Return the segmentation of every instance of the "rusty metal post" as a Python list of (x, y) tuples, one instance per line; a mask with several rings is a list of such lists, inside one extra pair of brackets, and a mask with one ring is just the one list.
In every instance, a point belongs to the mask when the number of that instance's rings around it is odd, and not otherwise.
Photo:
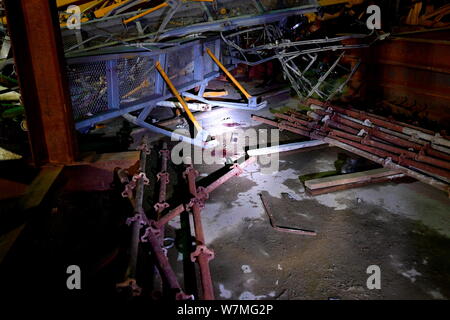
[(62, 164), (73, 163), (76, 157), (77, 151), (70, 98), (65, 73), (63, 52), (55, 1), (41, 0), (4, 0), (8, 24), (21, 91), (26, 113), (32, 155), (34, 163), (38, 166), (49, 163)]
[(125, 283), (130, 283), (135, 289), (137, 294), (140, 294), (140, 289), (136, 281), (138, 259), (139, 255), (140, 233), (145, 220), (145, 213), (143, 209), (143, 201), (145, 185), (148, 181), (146, 177), (146, 167), (147, 157), (150, 153), (148, 145), (148, 136), (146, 135), (143, 139), (140, 147), (141, 151), (140, 156), (139, 173), (134, 176), (132, 181), (127, 186), (133, 185), (136, 190), (135, 195), (132, 194), (132, 187), (125, 187), (129, 192), (124, 191), (122, 195), (129, 198), (134, 209), (134, 216), (128, 219), (127, 222), (131, 227), (131, 234), (129, 258), (128, 265), (125, 277)]
[(167, 171), (167, 166), (170, 154), (169, 150), (167, 148), (167, 143), (164, 143), (161, 151), (160, 149), (161, 161), (161, 171), (157, 174), (157, 178), (160, 183), (159, 188), (159, 192), (158, 203), (154, 204), (154, 208), (157, 214), (157, 218), (159, 219), (162, 213), (165, 209), (169, 207), (169, 205), (166, 201), (166, 194), (167, 186), (170, 182), (169, 178), (169, 174)]
[(194, 198), (192, 201), (192, 208), (195, 233), (197, 244), (196, 250), (191, 255), (192, 261), (197, 262), (200, 270), (203, 299), (206, 300), (214, 300), (214, 293), (209, 264), (209, 260), (214, 259), (214, 253), (206, 247), (204, 235), (201, 218), (201, 209), (203, 205), (203, 200), (198, 197), (197, 189), (195, 180), (199, 173), (190, 164), (185, 171), (185, 176), (187, 179), (190, 193)]

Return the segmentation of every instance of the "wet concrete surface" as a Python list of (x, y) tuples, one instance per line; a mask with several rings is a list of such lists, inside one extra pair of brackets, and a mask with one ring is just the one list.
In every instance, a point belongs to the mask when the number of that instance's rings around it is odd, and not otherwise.
[[(407, 184), (381, 184), (315, 197), (306, 196), (298, 175), (322, 171), (331, 166), (339, 150), (332, 148), (312, 152), (280, 157), (281, 166), (279, 171), (269, 176), (259, 175), (256, 164), (253, 172), (237, 178), (222, 186), (213, 193), (203, 212), (205, 233), (217, 256), (211, 264), (217, 298), (225, 299), (448, 299), (450, 295), (450, 255), (447, 249), (450, 243), (448, 232), (450, 228), (450, 203), (446, 195), (418, 182)], [(268, 191), (273, 213), (279, 224), (290, 227), (315, 230), (318, 234), (314, 237), (278, 232), (271, 227), (258, 195), (262, 191)], [(368, 278), (367, 267), (377, 265), (381, 270), (381, 290), (368, 290), (366, 283)]]
[[(284, 154), (271, 160), (278, 162), (274, 173), (263, 174), (259, 163), (248, 167), (243, 175), (233, 178), (213, 192), (206, 203), (202, 215), (207, 244), (215, 251), (215, 259), (211, 261), (211, 269), (217, 299), (446, 299), (450, 299), (450, 254), (447, 249), (450, 243), (450, 201), (445, 194), (419, 182), (398, 184), (385, 183), (313, 197), (307, 196), (298, 176), (333, 170), (340, 150), (336, 148), (327, 148), (304, 153)], [(255, 112), (236, 110), (218, 113), (203, 121), (202, 126), (211, 133), (219, 135), (238, 129), (255, 128), (271, 128), (251, 120), (251, 113), (273, 118), (270, 108), (298, 106), (298, 100), (281, 96), (271, 98), (268, 108)], [(273, 213), (277, 220), (285, 226), (312, 229), (319, 233), (315, 238), (275, 231), (270, 225), (259, 196), (260, 191), (268, 191), (271, 202), (276, 209)], [(372, 265), (380, 266), (381, 272), (381, 290), (369, 290), (366, 284), (368, 277), (367, 268)], [(221, 164), (197, 165), (201, 178), (221, 168), (226, 159)], [(285, 132), (280, 135), (280, 143), (298, 141), (301, 137)], [(176, 218), (171, 224), (176, 230), (180, 225)], [(182, 282), (182, 272), (178, 265), (177, 272)], [(236, 128), (228, 123), (239, 124)]]

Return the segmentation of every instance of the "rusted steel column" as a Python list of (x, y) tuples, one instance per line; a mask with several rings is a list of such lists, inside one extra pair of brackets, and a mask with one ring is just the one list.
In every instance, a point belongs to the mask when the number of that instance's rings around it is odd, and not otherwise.
[(183, 292), (175, 274), (161, 245), (160, 238), (160, 230), (156, 226), (155, 221), (145, 219), (149, 227), (146, 230), (146, 232), (142, 238), (143, 241), (148, 241), (151, 247), (152, 252), (154, 255), (158, 270), (169, 288), (171, 294), (174, 295), (176, 300), (191, 300), (193, 296), (187, 295)]
[[(139, 295), (141, 290), (136, 281), (136, 273), (138, 261), (140, 240), (141, 228), (145, 220), (145, 213), (143, 210), (143, 201), (145, 184), (148, 183), (145, 172), (146, 172), (146, 167), (147, 157), (150, 153), (148, 146), (148, 136), (144, 136), (140, 149), (141, 149), (140, 158), (139, 173), (134, 176), (132, 182), (130, 182), (123, 193), (123, 196), (127, 196), (130, 200), (134, 208), (134, 216), (128, 219), (127, 222), (131, 227), (130, 251), (128, 265), (125, 278), (126, 278), (125, 282), (131, 283), (134, 288), (136, 289), (132, 291)], [(135, 188), (135, 194), (133, 197), (132, 189)], [(131, 185), (135, 185), (133, 186), (129, 187)]]
[(169, 175), (167, 171), (167, 166), (169, 158), (170, 153), (167, 148), (167, 144), (165, 142), (161, 151), (160, 149), (161, 161), (161, 171), (157, 174), (157, 178), (160, 183), (159, 188), (159, 192), (158, 203), (154, 204), (154, 208), (157, 214), (158, 220), (163, 210), (169, 207), (169, 205), (166, 201), (166, 194), (167, 184), (169, 184)]
[(26, 113), (32, 155), (35, 165), (39, 166), (47, 163), (64, 164), (73, 163), (76, 157), (77, 151), (71, 104), (65, 73), (63, 52), (55, 1), (43, 0), (4, 0), (5, 5), (17, 72)]
[(192, 261), (197, 262), (199, 265), (203, 295), (203, 300), (214, 300), (214, 293), (209, 264), (209, 260), (214, 259), (214, 252), (206, 247), (204, 235), (201, 218), (201, 209), (203, 206), (204, 199), (201, 199), (198, 194), (195, 180), (199, 173), (191, 165), (187, 167), (184, 175), (188, 182), (189, 190), (194, 199), (191, 201), (193, 216), (195, 233), (197, 244), (196, 250), (191, 255)]

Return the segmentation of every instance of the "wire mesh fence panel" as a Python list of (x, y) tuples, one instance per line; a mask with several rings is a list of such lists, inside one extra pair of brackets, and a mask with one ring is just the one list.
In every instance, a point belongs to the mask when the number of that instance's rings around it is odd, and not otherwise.
[(155, 93), (155, 59), (151, 57), (143, 56), (142, 57), (126, 58), (119, 59), (117, 62), (117, 73), (119, 89), (119, 94), (120, 104), (128, 103), (148, 98)]
[(106, 63), (103, 61), (94, 62), (69, 65), (67, 74), (71, 97), (74, 116), (74, 120), (77, 121), (88, 118), (94, 115), (108, 110), (108, 95), (106, 75)]
[(204, 74), (207, 75), (212, 72), (215, 71), (215, 64), (214, 62), (208, 54), (206, 54), (206, 49), (208, 49), (212, 51), (214, 54), (215, 50), (215, 46), (216, 42), (209, 42), (204, 44), (203, 59), (204, 70)]
[(182, 84), (187, 83), (194, 80), (194, 51), (193, 47), (189, 47), (179, 51), (175, 51), (168, 54), (167, 73), (170, 79), (177, 88)]

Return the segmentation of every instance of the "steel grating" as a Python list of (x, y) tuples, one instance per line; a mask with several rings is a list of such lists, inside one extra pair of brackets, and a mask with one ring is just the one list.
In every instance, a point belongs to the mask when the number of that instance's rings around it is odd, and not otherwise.
[(86, 119), (96, 114), (106, 111), (108, 108), (108, 97), (106, 77), (106, 62), (104, 61), (85, 63), (70, 65), (68, 68), (68, 79), (73, 107), (73, 112), (75, 121)]
[(176, 87), (194, 80), (194, 48), (190, 47), (183, 50), (182, 54), (175, 52), (168, 54), (167, 72), (170, 79)]
[(196, 40), (172, 48), (150, 51), (143, 51), (106, 55), (91, 56), (68, 59), (67, 75), (69, 83), (76, 129), (83, 129), (91, 126), (98, 122), (114, 118), (130, 112), (154, 107), (157, 102), (170, 98), (172, 95), (155, 69), (156, 62), (161, 62), (175, 86), (183, 92), (204, 84), (213, 78), (219, 75), (218, 69), (205, 53), (207, 47), (220, 56), (220, 39), (210, 39), (205, 41)]
[(119, 89), (120, 105), (143, 99), (150, 98), (155, 92), (155, 76), (156, 74), (154, 69), (155, 59), (150, 57), (137, 57), (133, 58), (123, 58), (117, 60), (117, 74), (119, 82)]

